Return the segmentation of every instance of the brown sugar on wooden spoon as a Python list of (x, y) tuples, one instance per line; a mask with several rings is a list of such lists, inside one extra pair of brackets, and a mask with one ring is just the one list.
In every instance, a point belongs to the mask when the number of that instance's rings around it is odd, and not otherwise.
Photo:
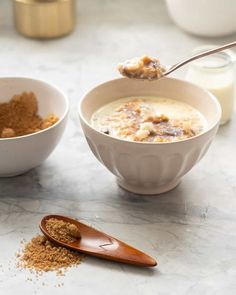
[[(114, 261), (146, 267), (153, 267), (157, 265), (156, 260), (144, 253), (121, 241), (98, 230), (75, 219), (70, 218), (65, 216), (55, 215), (48, 215), (43, 217), (39, 225), (41, 230), (46, 237), (50, 240), (63, 247), (81, 252), (90, 255), (109, 260)], [(52, 235), (47, 228), (49, 223), (52, 219), (60, 220), (64, 222), (61, 224), (67, 223), (75, 225), (78, 229), (81, 235), (82, 236), (73, 242), (62, 242), (58, 236), (58, 240), (54, 237)], [(55, 231), (53, 234), (55, 235)]]
[(54, 238), (62, 242), (69, 243), (75, 242), (77, 240), (81, 237), (79, 230), (77, 226), (71, 223), (60, 220), (55, 218), (51, 218), (46, 221), (46, 228), (49, 234)]
[[(72, 266), (80, 264), (81, 258), (82, 256), (79, 252), (71, 250), (61, 246), (59, 246), (50, 241), (44, 236), (38, 235), (30, 241), (24, 245), (24, 248), (22, 254), (18, 253), (17, 256), (20, 260), (18, 264), (19, 267), (32, 269), (38, 272), (57, 271), (57, 274), (64, 274), (60, 269), (65, 269)], [(62, 242), (69, 243), (75, 242), (76, 240), (80, 239), (80, 233), (77, 226), (69, 222), (65, 222), (65, 221), (54, 218), (49, 218), (46, 223), (46, 227), (51, 236), (56, 239)]]

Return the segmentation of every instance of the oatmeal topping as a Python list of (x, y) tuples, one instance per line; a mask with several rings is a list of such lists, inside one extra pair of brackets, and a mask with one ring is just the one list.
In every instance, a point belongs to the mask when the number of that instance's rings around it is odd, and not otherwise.
[(139, 98), (122, 99), (104, 107), (96, 112), (95, 113), (92, 118), (92, 124), (95, 128), (104, 133), (118, 138), (132, 141), (151, 142), (169, 142), (183, 140), (194, 136), (202, 132), (205, 126), (205, 119), (197, 110), (186, 104), (166, 98), (147, 98), (149, 97), (143, 99)]
[(160, 61), (156, 58), (152, 58), (146, 55), (141, 57), (136, 57), (118, 65), (118, 69), (121, 74), (129, 78), (142, 79), (146, 79), (150, 80), (154, 79), (158, 79), (163, 76), (166, 70), (164, 66), (160, 64)]

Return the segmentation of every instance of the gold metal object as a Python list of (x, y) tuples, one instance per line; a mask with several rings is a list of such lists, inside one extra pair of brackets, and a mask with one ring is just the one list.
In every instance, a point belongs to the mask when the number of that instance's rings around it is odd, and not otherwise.
[(15, 24), (17, 31), (25, 36), (33, 38), (46, 39), (54, 38), (63, 36), (69, 34), (73, 30), (75, 23), (75, 0), (14, 0), (14, 8)]

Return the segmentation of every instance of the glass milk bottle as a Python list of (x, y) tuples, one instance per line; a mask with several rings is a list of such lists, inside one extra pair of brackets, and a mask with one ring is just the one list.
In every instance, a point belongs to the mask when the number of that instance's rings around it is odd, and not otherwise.
[[(226, 52), (220, 52), (214, 54), (195, 61), (190, 64), (188, 71), (186, 75), (186, 80), (194, 83), (208, 90), (213, 94), (214, 94), (220, 103), (222, 110), (222, 115), (220, 123), (222, 125), (229, 121), (233, 111), (235, 91), (235, 82), (234, 63), (231, 56)], [(208, 47), (202, 47), (201, 50), (197, 50), (193, 53), (198, 53), (204, 50), (211, 49)]]

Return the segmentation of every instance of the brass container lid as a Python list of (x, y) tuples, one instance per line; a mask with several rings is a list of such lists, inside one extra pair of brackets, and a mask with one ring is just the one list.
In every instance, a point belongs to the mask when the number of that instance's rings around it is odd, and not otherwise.
[(73, 30), (75, 23), (75, 0), (14, 0), (14, 8), (15, 26), (17, 31), (23, 35), (32, 38), (47, 39), (60, 37), (69, 34)]

